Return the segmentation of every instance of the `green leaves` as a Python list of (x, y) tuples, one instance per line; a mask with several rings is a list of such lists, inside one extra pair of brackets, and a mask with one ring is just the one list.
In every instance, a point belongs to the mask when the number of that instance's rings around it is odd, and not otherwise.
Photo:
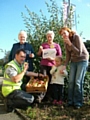
[[(64, 56), (64, 51), (65, 51), (63, 46), (63, 42), (61, 38), (58, 33), (59, 30), (62, 23), (60, 18), (61, 14), (60, 9), (57, 4), (55, 0), (50, 0), (50, 4), (49, 4), (46, 2), (45, 2), (47, 9), (48, 14), (46, 16), (44, 13), (40, 8), (40, 14), (38, 14), (34, 12), (30, 11), (30, 10), (26, 5), (25, 7), (27, 11), (28, 15), (29, 16), (27, 16), (22, 13), (21, 14), (25, 25), (28, 33), (28, 37), (27, 41), (32, 44), (32, 45), (34, 49), (35, 53), (37, 53), (39, 47), (42, 43), (46, 41), (46, 32), (49, 30), (53, 30), (55, 34), (55, 38), (54, 41), (60, 44), (61, 48), (62, 48), (63, 54)], [(34, 68), (36, 72), (38, 70), (39, 72), (38, 68), (39, 68), (40, 59), (36, 54), (36, 58), (34, 60)]]

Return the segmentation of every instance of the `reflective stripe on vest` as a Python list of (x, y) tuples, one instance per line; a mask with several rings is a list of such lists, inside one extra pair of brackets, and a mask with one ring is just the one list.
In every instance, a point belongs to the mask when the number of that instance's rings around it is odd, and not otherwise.
[[(8, 84), (4, 84), (3, 82), (2, 86), (19, 86), (16, 84), (12, 85)], [(7, 78), (4, 78), (4, 81), (10, 81), (11, 83), (11, 79)], [(22, 81), (18, 82), (18, 83), (22, 83), (20, 82)], [(14, 83), (14, 82), (13, 81), (13, 83)]]
[(11, 86), (12, 88), (12, 85), (4, 84), (2, 84), (3, 88), (5, 86)]
[[(16, 83), (12, 81), (6, 73), (4, 73), (4, 78), (2, 86), (2, 93), (5, 97), (6, 96), (12, 92), (13, 90), (18, 89), (22, 89), (20, 88), (22, 81), (22, 79), (20, 82)], [(5, 70), (8, 66), (12, 66), (14, 69), (15, 67), (15, 69), (17, 72), (17, 74), (20, 74), (22, 71), (19, 67), (15, 62), (14, 60), (12, 61), (7, 64), (6, 63)]]

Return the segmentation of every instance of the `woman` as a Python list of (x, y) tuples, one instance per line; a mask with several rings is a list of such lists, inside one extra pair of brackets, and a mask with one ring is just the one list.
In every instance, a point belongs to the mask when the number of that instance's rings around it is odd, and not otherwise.
[[(62, 56), (62, 54), (61, 50), (60, 45), (54, 42), (53, 43), (54, 37), (54, 32), (52, 31), (48, 31), (46, 34), (47, 42), (46, 42), (41, 45), (37, 54), (38, 56), (42, 56), (41, 63), (40, 61), (41, 69), (41, 73), (47, 74), (49, 77), (49, 82), (50, 84), (51, 78), (50, 71), (52, 66), (56, 63), (55, 62), (54, 59), (56, 58), (52, 56)], [(55, 53), (52, 55), (47, 57), (43, 55), (43, 53), (46, 49), (47, 52), (47, 50), (53, 52)], [(49, 87), (47, 92), (48, 94), (49, 91)]]
[(73, 106), (77, 109), (79, 109), (83, 104), (83, 88), (84, 78), (88, 64), (89, 54), (83, 42), (79, 36), (73, 31), (70, 29), (66, 27), (64, 27), (60, 29), (59, 33), (62, 37), (65, 45), (66, 53), (66, 65), (65, 63), (66, 67), (70, 60), (70, 73), (69, 78), (68, 93), (68, 106)]

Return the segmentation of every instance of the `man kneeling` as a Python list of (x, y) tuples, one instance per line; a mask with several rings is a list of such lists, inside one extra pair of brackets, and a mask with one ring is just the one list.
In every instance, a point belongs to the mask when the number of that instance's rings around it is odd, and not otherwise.
[(26, 91), (21, 90), (21, 86), (24, 75), (31, 76), (38, 76), (38, 73), (31, 72), (27, 71), (28, 67), (28, 63), (24, 62), (26, 57), (26, 53), (25, 50), (21, 49), (17, 50), (17, 51), (15, 55), (15, 59), (5, 65), (4, 78), (2, 86), (2, 93), (5, 98), (6, 98), (7, 104), (7, 109), (8, 107), (7, 111), (9, 112), (13, 110), (15, 108), (19, 108), (24, 109), (31, 105), (34, 101), (34, 96), (25, 92)]

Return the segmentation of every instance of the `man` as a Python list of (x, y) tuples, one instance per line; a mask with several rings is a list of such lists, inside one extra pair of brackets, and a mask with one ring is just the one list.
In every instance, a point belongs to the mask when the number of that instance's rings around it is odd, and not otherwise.
[(35, 57), (34, 52), (32, 45), (26, 42), (27, 37), (27, 33), (24, 31), (20, 31), (18, 35), (19, 42), (14, 44), (13, 44), (9, 57), (9, 61), (13, 60), (15, 58), (15, 54), (18, 49), (24, 49), (26, 53), (26, 57), (25, 61), (29, 63), (28, 71), (29, 69), (29, 71), (33, 71), (33, 58)]
[(28, 67), (28, 63), (24, 62), (26, 57), (26, 53), (24, 49), (21, 49), (17, 50), (15, 55), (15, 59), (8, 63), (8, 65), (7, 63), (5, 67), (4, 78), (2, 86), (2, 93), (4, 97), (5, 97), (7, 101), (7, 105), (8, 111), (12, 111), (15, 108), (26, 108), (32, 104), (34, 100), (34, 96), (33, 96), (30, 94), (29, 94), (22, 90), (21, 89), (22, 80), (24, 75), (31, 76), (38, 76), (38, 73), (31, 72), (27, 71)]

